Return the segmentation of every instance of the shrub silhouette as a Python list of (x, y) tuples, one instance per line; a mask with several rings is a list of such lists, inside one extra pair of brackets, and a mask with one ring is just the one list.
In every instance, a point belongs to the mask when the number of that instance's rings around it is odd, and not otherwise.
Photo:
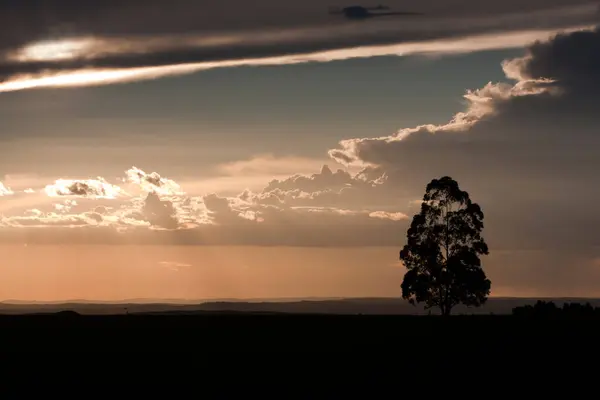
[(513, 308), (512, 315), (523, 318), (538, 319), (559, 318), (557, 317), (568, 318), (600, 318), (600, 307), (594, 307), (588, 302), (584, 304), (578, 303), (564, 303), (562, 307), (563, 308), (556, 306), (555, 302), (538, 300), (534, 305), (526, 305)]

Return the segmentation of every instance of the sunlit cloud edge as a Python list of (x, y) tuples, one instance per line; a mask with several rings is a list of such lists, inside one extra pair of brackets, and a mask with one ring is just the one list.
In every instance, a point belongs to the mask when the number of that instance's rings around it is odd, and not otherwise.
[(171, 76), (183, 75), (212, 69), (251, 66), (282, 66), (316, 62), (321, 63), (352, 59), (391, 56), (462, 54), (483, 51), (522, 48), (536, 41), (544, 41), (559, 33), (565, 33), (577, 31), (593, 30), (595, 26), (585, 25), (562, 29), (540, 30), (527, 30), (479, 35), (472, 35), (459, 38), (374, 46), (364, 46), (293, 55), (210, 62), (203, 62), (144, 67), (103, 69), (85, 69), (28, 75), (17, 75), (0, 84), (0, 93), (43, 88), (66, 88), (109, 85), (156, 79)]

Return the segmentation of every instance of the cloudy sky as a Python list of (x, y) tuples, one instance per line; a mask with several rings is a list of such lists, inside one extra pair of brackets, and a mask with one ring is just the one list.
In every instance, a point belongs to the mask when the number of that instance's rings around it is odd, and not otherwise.
[(349, 4), (311, 0), (293, 2), (222, 0), (213, 4), (180, 0), (163, 1), (69, 0), (0, 0), (0, 299), (52, 300), (75, 299), (275, 297), (398, 296), (404, 271), (397, 256), (428, 181), (444, 175), (452, 175), (483, 209), (490, 255), (483, 260), (495, 296), (600, 296), (600, 184), (600, 115), (596, 109), (600, 98), (600, 10), (597, 2), (581, 0), (455, 0), (387, 1), (393, 9), (425, 13), (419, 16), (378, 18), (355, 22), (327, 14), (327, 6)]

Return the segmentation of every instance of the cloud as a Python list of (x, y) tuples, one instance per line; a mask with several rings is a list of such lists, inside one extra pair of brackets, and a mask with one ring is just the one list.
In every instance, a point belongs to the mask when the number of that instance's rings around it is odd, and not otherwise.
[(158, 263), (158, 264), (165, 268), (166, 268), (173, 271), (178, 272), (191, 268), (193, 266), (190, 264), (185, 263), (170, 261), (162, 261)]
[(149, 173), (149, 174), (134, 166), (130, 169), (126, 171), (127, 178), (126, 181), (139, 186), (143, 190), (147, 192), (154, 192), (163, 195), (175, 195), (184, 193), (179, 185), (175, 182), (173, 180), (162, 177), (156, 172)]
[[(50, 198), (68, 197), (59, 203), (49, 203), (41, 208), (29, 209), (22, 215), (3, 216), (0, 220), (3, 234), (1, 240), (26, 240), (30, 243), (134, 243), (213, 244), (320, 246), (379, 245), (391, 241), (390, 231), (400, 224), (405, 224), (407, 217), (398, 211), (392, 212), (369, 207), (363, 203), (355, 207), (343, 208), (343, 202), (335, 202), (325, 197), (344, 197), (344, 190), (367, 190), (380, 182), (381, 177), (370, 179), (364, 171), (353, 175), (346, 171), (339, 170), (334, 173), (328, 166), (323, 166), (318, 174), (306, 175), (297, 174), (284, 180), (272, 180), (259, 194), (245, 191), (237, 196), (228, 197), (215, 194), (200, 196), (188, 196), (181, 188), (179, 184), (156, 173), (148, 174), (135, 167), (125, 171), (126, 177), (122, 184), (136, 186), (143, 190), (138, 194), (109, 183), (104, 179), (71, 181), (59, 180), (46, 191)], [(277, 203), (268, 201), (269, 196), (283, 196)], [(46, 229), (38, 231), (41, 227), (52, 228), (52, 234)], [(110, 197), (107, 192), (121, 194)], [(365, 232), (371, 232), (366, 239)]]
[(54, 184), (46, 186), (45, 191), (47, 195), (51, 197), (72, 196), (98, 198), (113, 199), (123, 194), (122, 189), (107, 182), (102, 178), (97, 179), (79, 180), (58, 179)]
[[(536, 150), (544, 149), (557, 152), (557, 156), (571, 156), (568, 151), (556, 148), (557, 140), (581, 146), (577, 139), (596, 141), (599, 135), (590, 134), (587, 124), (574, 124), (568, 112), (575, 110), (578, 117), (591, 111), (593, 107), (590, 97), (598, 97), (597, 91), (591, 89), (600, 81), (599, 58), (594, 55), (600, 47), (600, 33), (597, 29), (591, 32), (581, 32), (559, 35), (549, 42), (538, 42), (529, 48), (525, 57), (505, 61), (502, 66), (508, 78), (517, 79), (517, 83), (489, 83), (481, 89), (470, 91), (464, 96), (467, 103), (466, 111), (457, 113), (448, 123), (440, 125), (424, 125), (413, 128), (403, 128), (393, 135), (375, 138), (346, 139), (340, 142), (340, 148), (330, 150), (329, 155), (340, 163), (376, 166), (395, 166), (399, 164), (426, 165), (441, 154), (431, 151), (445, 149), (447, 160), (452, 156), (463, 158), (465, 150), (481, 150), (480, 146), (496, 144), (509, 146), (506, 150), (512, 152), (512, 156), (520, 156), (516, 144), (532, 145), (530, 138), (541, 138), (552, 139), (551, 143), (536, 143)], [(550, 125), (539, 126), (540, 120), (533, 117), (538, 117), (555, 122), (560, 121), (569, 122), (574, 129), (568, 134), (556, 135)], [(523, 134), (523, 130), (531, 127), (536, 124), (539, 128)], [(507, 126), (518, 117), (520, 126)], [(486, 162), (490, 154), (486, 154), (476, 161)], [(573, 55), (562, 54), (568, 46)], [(597, 119), (594, 114), (587, 114), (595, 123)], [(547, 111), (563, 111), (553, 116)], [(495, 152), (505, 149), (494, 148)]]
[(5, 217), (0, 217), (0, 224), (4, 229), (8, 228), (23, 227), (35, 228), (54, 227), (62, 227), (69, 228), (91, 226), (98, 225), (102, 220), (102, 216), (96, 213), (89, 212), (78, 214), (64, 214), (52, 212), (44, 213), (37, 209), (33, 209), (22, 216), (14, 216), (9, 218)]
[[(210, 222), (183, 229), (152, 229), (143, 216), (130, 213), (115, 221), (103, 214), (65, 214), (51, 213), (40, 215), (6, 217), (0, 218), (0, 243), (56, 244), (113, 244), (212, 245), (298, 246), (327, 247), (396, 245), (397, 241), (397, 232), (407, 228), (406, 220), (396, 215), (387, 215), (362, 211), (312, 207), (302, 208), (250, 207), (228, 206), (227, 202), (219, 201), (218, 212), (213, 207), (209, 214)], [(53, 227), (50, 231), (39, 227)], [(97, 222), (102, 217), (102, 223)]]
[[(466, 108), (444, 124), (433, 124), (401, 129), (389, 136), (346, 139), (328, 153), (336, 163), (357, 164), (358, 172), (323, 165), (314, 173), (300, 173), (266, 182), (262, 190), (242, 190), (236, 195), (206, 194), (202, 196), (190, 195), (186, 187), (157, 173), (147, 173), (135, 167), (126, 171), (122, 190), (129, 195), (102, 200), (94, 196), (78, 196), (76, 205), (62, 203), (60, 209), (45, 210), (40, 214), (3, 218), (3, 225), (12, 229), (12, 240), (25, 237), (41, 241), (71, 240), (77, 242), (270, 245), (333, 246), (399, 245), (427, 183), (436, 176), (451, 175), (482, 205), (486, 216), (486, 236), (493, 250), (556, 250), (593, 256), (598, 248), (597, 227), (600, 222), (594, 212), (600, 189), (595, 184), (600, 161), (597, 156), (600, 140), (596, 130), (600, 123), (596, 108), (600, 83), (598, 54), (600, 33), (595, 30), (560, 35), (529, 47), (523, 57), (504, 61), (502, 66), (508, 81), (488, 84), (465, 95)], [(250, 160), (231, 163), (218, 167), (221, 173), (261, 176), (269, 171), (287, 172), (295, 160), (300, 162), (300, 169), (316, 168), (316, 162), (260, 156)], [(64, 229), (53, 238), (28, 227), (36, 220), (47, 224), (51, 221), (71, 227), (80, 224), (81, 229)]]
[[(513, 85), (504, 83), (489, 83), (483, 88), (467, 92), (464, 96), (468, 104), (466, 111), (457, 113), (448, 123), (439, 125), (428, 124), (415, 127), (401, 129), (394, 135), (375, 138), (348, 139), (340, 142), (341, 149), (331, 149), (328, 154), (337, 162), (348, 165), (373, 166), (377, 167), (389, 163), (393, 163), (397, 160), (395, 151), (397, 146), (408, 147), (417, 140), (424, 145), (442, 145), (449, 141), (457, 144), (470, 138), (462, 132), (470, 130), (477, 124), (488, 118), (495, 116), (502, 105), (516, 98), (541, 94), (551, 92), (551, 80), (541, 78), (537, 80), (522, 80)], [(371, 153), (376, 157), (387, 157), (384, 159), (371, 159)], [(390, 150), (389, 154), (384, 154), (385, 150)], [(512, 61), (505, 65), (510, 66)]]
[(31, 193), (34, 187), (41, 189), (47, 184), (47, 178), (40, 178), (39, 176), (24, 174), (9, 174), (4, 176), (3, 182), (5, 187), (10, 187), (13, 192), (17, 193), (22, 192)]
[(225, 175), (242, 176), (270, 176), (291, 175), (299, 173), (309, 173), (319, 168), (323, 165), (323, 160), (317, 160), (308, 158), (292, 156), (277, 157), (272, 154), (263, 154), (254, 156), (250, 159), (230, 162), (222, 164), (217, 167), (216, 172)]
[[(32, 206), (32, 201), (37, 200), (37, 208), (26, 209), (23, 215), (2, 216), (2, 225), (15, 228), (22, 227), (42, 227), (53, 226), (76, 227), (97, 226), (114, 228), (118, 231), (141, 227), (156, 229), (177, 229), (181, 226), (186, 227), (193, 204), (188, 198), (186, 202), (187, 208), (180, 206), (184, 200), (179, 195), (183, 194), (178, 184), (169, 179), (161, 177), (158, 173), (146, 173), (135, 166), (125, 171), (125, 175), (120, 184), (126, 188), (119, 186), (119, 182), (109, 183), (105, 178), (99, 177), (95, 179), (58, 179), (52, 184), (46, 186), (42, 192), (49, 199), (65, 198), (62, 202), (45, 201), (36, 198), (23, 203), (23, 207)], [(10, 208), (3, 207), (4, 211), (18, 210), (19, 203)], [(37, 193), (27, 190), (22, 193)]]
[(3, 183), (1, 181), (0, 184), (0, 197), (3, 196), (11, 195), (14, 193), (9, 188), (5, 187)]
[(323, 165), (320, 172), (308, 175), (300, 174), (295, 174), (284, 179), (273, 179), (260, 192), (253, 192), (247, 189), (238, 196), (241, 200), (253, 202), (264, 205), (280, 206), (284, 205), (301, 207), (308, 206), (368, 209), (374, 208), (381, 212), (390, 207), (389, 203), (382, 204), (382, 191), (389, 191), (384, 184), (388, 178), (385, 172), (376, 168), (364, 168), (355, 173), (339, 168), (334, 173), (328, 165)]
[(373, 212), (369, 213), (369, 216), (375, 218), (386, 219), (396, 221), (406, 220), (410, 218), (405, 214), (399, 212), (393, 213), (386, 212), (382, 211), (375, 211), (377, 212)]
[(489, 234), (496, 245), (517, 248), (549, 249), (561, 246), (566, 249), (582, 251), (598, 244), (598, 237), (594, 233), (600, 220), (596, 214), (591, 213), (600, 197), (600, 187), (594, 184), (600, 167), (598, 126), (600, 122), (596, 108), (600, 98), (596, 88), (600, 86), (600, 30), (557, 35), (553, 40), (532, 44), (523, 57), (505, 61), (502, 66), (508, 78), (517, 81), (513, 83), (490, 83), (478, 90), (466, 92), (466, 110), (457, 114), (446, 124), (404, 128), (389, 136), (348, 139), (340, 142), (340, 147), (328, 152), (336, 161), (379, 168), (386, 171), (388, 183), (422, 191), (429, 180), (436, 176), (449, 175), (457, 179), (483, 206), (492, 229)]
[(167, 229), (174, 229), (179, 226), (179, 222), (176, 216), (176, 211), (173, 205), (173, 203), (167, 200), (161, 200), (156, 192), (151, 192), (146, 197), (142, 211), (146, 219), (151, 225)]
[[(74, 4), (66, 10), (63, 2), (46, 2), (37, 21), (28, 9), (18, 5), (4, 11), (0, 5), (0, 21), (7, 32), (0, 44), (0, 91), (22, 90), (39, 87), (62, 87), (106, 84), (184, 74), (214, 68), (259, 65), (276, 65), (341, 60), (349, 58), (412, 54), (451, 53), (518, 47), (562, 29), (582, 28), (597, 21), (594, 3), (582, 0), (557, 0), (549, 3), (535, 2), (526, 7), (511, 0), (502, 6), (490, 5), (482, 8), (475, 0), (464, 1), (452, 0), (446, 3), (436, 2), (423, 3), (418, 6), (427, 15), (414, 19), (392, 19), (358, 24), (328, 15), (321, 4), (305, 4), (283, 9), (278, 5), (238, 4), (197, 6), (185, 1), (174, 1), (167, 10), (158, 5), (134, 6), (130, 3), (105, 5), (100, 3), (84, 8)], [(155, 14), (156, 7), (161, 7), (160, 18)]]
[(339, 190), (357, 185), (366, 185), (371, 186), (379, 183), (375, 181), (370, 181), (363, 175), (353, 175), (346, 171), (339, 169), (334, 173), (329, 166), (324, 165), (319, 173), (308, 176), (299, 174), (296, 174), (284, 180), (275, 179), (270, 182), (263, 192), (270, 192), (274, 190), (281, 190), (285, 191), (294, 190), (299, 190), (303, 192), (313, 193), (325, 190)]
[(529, 47), (527, 55), (524, 57), (508, 61), (504, 65), (508, 76), (520, 80), (531, 80), (548, 78), (556, 81), (560, 87), (571, 91), (576, 90), (580, 91), (590, 87), (590, 83), (597, 83), (600, 79), (600, 55), (598, 51), (600, 47), (600, 34), (598, 27), (593, 32), (576, 32), (569, 34), (562, 34), (558, 35), (548, 42), (538, 42)]

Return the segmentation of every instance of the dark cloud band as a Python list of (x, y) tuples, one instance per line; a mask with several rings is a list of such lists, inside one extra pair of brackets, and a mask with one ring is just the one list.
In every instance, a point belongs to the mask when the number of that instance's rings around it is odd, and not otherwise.
[[(123, 68), (174, 65), (189, 63), (214, 62), (308, 53), (370, 45), (379, 45), (448, 39), (466, 35), (528, 29), (557, 29), (594, 22), (598, 19), (590, 11), (593, 4), (585, 0), (571, 1), (531, 2), (528, 7), (509, 1), (505, 7), (490, 6), (483, 9), (476, 1), (460, 2), (453, 0), (444, 2), (428, 1), (422, 4), (423, 11), (431, 13), (417, 19), (392, 19), (385, 21), (352, 23), (327, 15), (320, 2), (310, 1), (306, 4), (285, 6), (266, 0), (249, 3), (231, 0), (210, 4), (181, 0), (171, 1), (168, 8), (163, 1), (154, 0), (141, 3), (136, 1), (89, 1), (27, 0), (27, 1), (0, 1), (0, 23), (3, 27), (3, 33), (0, 37), (0, 60), (0, 80), (5, 80), (14, 75), (93, 68)], [(49, 60), (16, 61), (8, 56), (38, 41), (66, 40), (80, 37), (95, 37), (109, 41), (96, 57), (91, 58), (84, 52), (82, 58), (53, 61)], [(218, 39), (225, 36), (234, 40), (220, 44), (191, 46), (189, 39)], [(461, 4), (461, 8), (450, 8), (452, 2)], [(558, 11), (551, 10), (555, 6), (568, 6)], [(160, 46), (154, 45), (157, 40), (161, 42)]]

